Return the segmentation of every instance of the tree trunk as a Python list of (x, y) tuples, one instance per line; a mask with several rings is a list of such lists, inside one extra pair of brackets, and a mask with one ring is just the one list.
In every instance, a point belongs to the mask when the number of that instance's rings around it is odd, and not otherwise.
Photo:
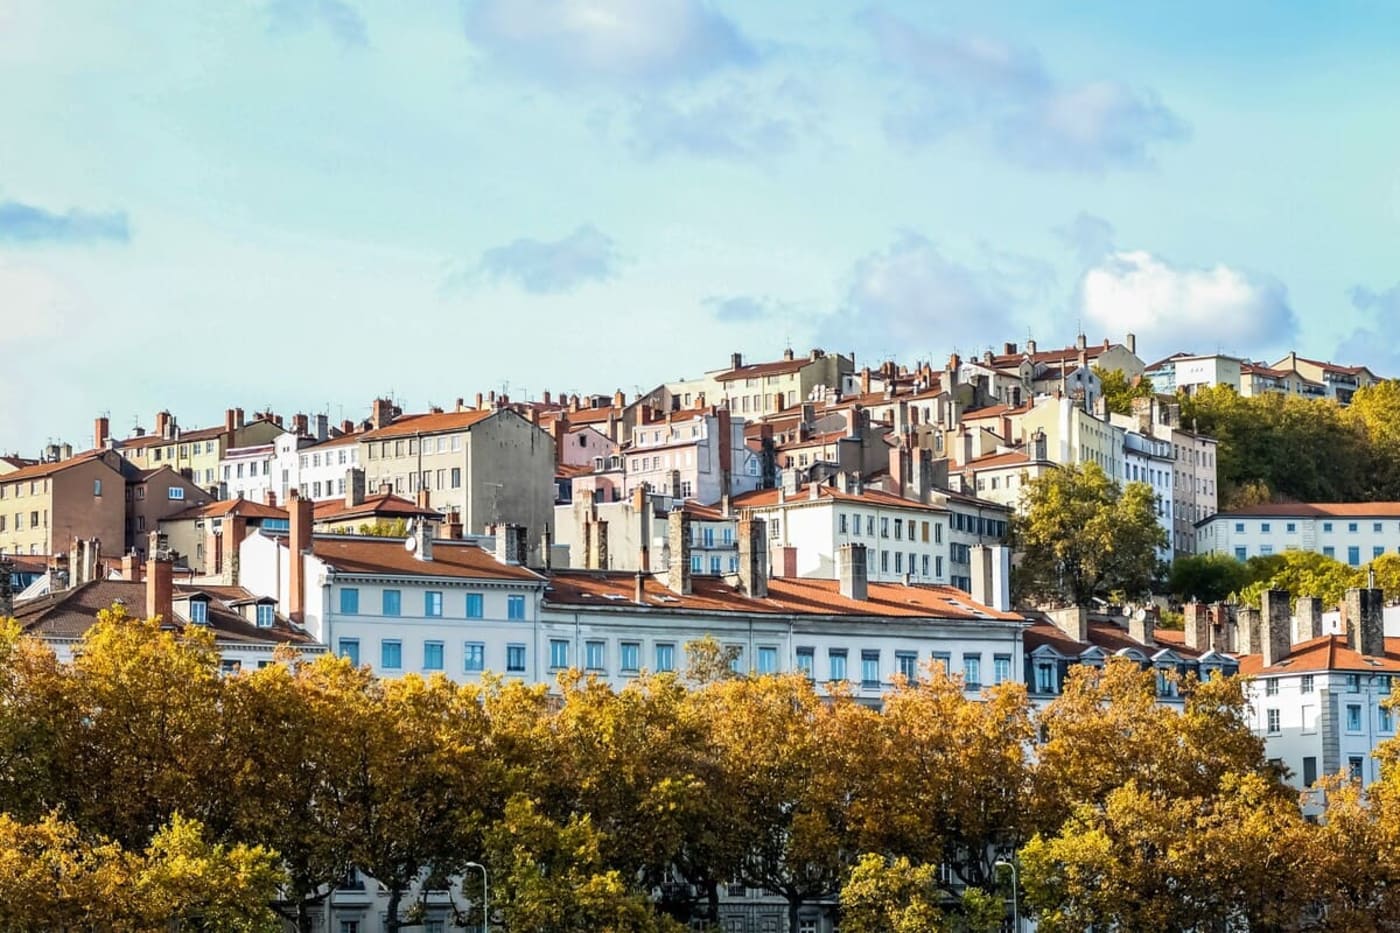
[(401, 924), (399, 917), (399, 906), (402, 894), (401, 888), (393, 885), (390, 889), (387, 907), (386, 929), (388, 933), (396, 933), (400, 930)]
[(312, 933), (313, 928), (312, 919), (307, 901), (304, 899), (298, 900), (296, 911), (296, 928), (299, 933)]
[(711, 924), (718, 925), (719, 921), (719, 905), (718, 882), (712, 880), (705, 883), (706, 903), (708, 912), (706, 918)]
[(800, 908), (803, 902), (800, 898), (794, 898), (790, 897), (788, 901), (788, 925), (789, 933), (799, 933), (799, 918)]

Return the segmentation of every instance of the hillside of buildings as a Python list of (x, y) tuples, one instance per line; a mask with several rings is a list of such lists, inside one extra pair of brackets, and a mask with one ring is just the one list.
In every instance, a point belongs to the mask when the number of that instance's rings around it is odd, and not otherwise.
[(1002, 931), (1013, 886), (1020, 888), (1014, 918), (1032, 914), (1043, 929), (1189, 930), (1227, 923), (1239, 929), (1374, 929), (1369, 919), (1400, 911), (1400, 739), (1381, 744), (1382, 774), (1365, 798), (1342, 775), (1319, 782), (1322, 821), (1308, 821), (1248, 722), (1244, 684), (1236, 677), (1181, 680), (1182, 712), (1158, 702), (1162, 676), (1122, 658), (1075, 671), (1055, 701), (1037, 710), (1020, 683), (1006, 683), (973, 697), (938, 667), (894, 684), (878, 708), (841, 693), (823, 700), (804, 676), (733, 674), (718, 642), (691, 644), (685, 673), (642, 676), (618, 691), (577, 671), (562, 674), (557, 696), (504, 678), (460, 686), (441, 676), (382, 678), (335, 656), (223, 678), (212, 636), (108, 614), (87, 632), (72, 664), (62, 669), (41, 641), (0, 632), (0, 924), (16, 930), (38, 915), (50, 929), (315, 931), (329, 899), (341, 908), (380, 903), (390, 930), (424, 930), (423, 920), (475, 931), (489, 908), (492, 929), (553, 933), (715, 930), (720, 900), (747, 890), (797, 932), (807, 904), (838, 903), (842, 931)]

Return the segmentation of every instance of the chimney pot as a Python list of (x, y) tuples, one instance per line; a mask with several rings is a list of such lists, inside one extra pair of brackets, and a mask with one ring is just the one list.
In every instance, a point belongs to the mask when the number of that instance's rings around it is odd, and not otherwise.
[(868, 597), (867, 548), (861, 544), (843, 544), (838, 551), (838, 566), (839, 592), (843, 597), (857, 601), (865, 601)]

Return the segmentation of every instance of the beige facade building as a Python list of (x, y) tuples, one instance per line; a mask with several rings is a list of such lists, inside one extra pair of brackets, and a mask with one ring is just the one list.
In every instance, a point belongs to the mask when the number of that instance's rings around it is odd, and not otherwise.
[(114, 451), (94, 451), (56, 462), (41, 463), (11, 471), (0, 478), (0, 554), (50, 555), (67, 550), (75, 538), (97, 539), (104, 554), (119, 555), (124, 547), (126, 482), (122, 474), (120, 457)]
[(677, 408), (692, 408), (702, 401), (710, 406), (726, 404), (732, 414), (749, 419), (755, 419), (794, 408), (820, 387), (838, 391), (844, 380), (854, 372), (854, 359), (840, 354), (828, 354), (820, 349), (813, 349), (806, 357), (798, 357), (789, 348), (779, 361), (745, 364), (741, 353), (732, 354), (729, 368), (708, 372), (699, 379), (667, 383), (665, 388)]
[(186, 431), (180, 428), (174, 416), (168, 410), (157, 413), (153, 430), (149, 433), (138, 427), (132, 438), (118, 439), (111, 437), (109, 420), (106, 416), (97, 418), (94, 425), (94, 448), (115, 447), (127, 461), (142, 470), (153, 470), (167, 465), (215, 496), (220, 475), (220, 461), (229, 449), (269, 444), (285, 430), (270, 412), (245, 424), (243, 409), (227, 409), (224, 426)]

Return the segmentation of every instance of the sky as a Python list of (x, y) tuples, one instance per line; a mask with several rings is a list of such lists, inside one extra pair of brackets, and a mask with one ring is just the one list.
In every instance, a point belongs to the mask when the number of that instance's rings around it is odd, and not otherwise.
[(1275, 360), (1291, 350), (1400, 376), (1400, 106), (1400, 4), (1260, 2), (775, 2), (767, 0), (163, 0), (0, 0), (0, 369), (10, 390), (0, 408), (0, 449), (32, 455), (49, 440), (90, 447), (92, 417), (108, 413), (118, 435), (168, 408), (187, 429), (219, 423), (227, 406), (364, 418), (372, 398), (389, 393), (413, 410), (494, 389), (510, 393), (636, 391), (726, 365), (731, 351), (771, 360), (787, 346), (856, 353), (857, 362), (934, 360), (1034, 337), (1043, 347), (1134, 334), (1147, 361), (1184, 350)]

